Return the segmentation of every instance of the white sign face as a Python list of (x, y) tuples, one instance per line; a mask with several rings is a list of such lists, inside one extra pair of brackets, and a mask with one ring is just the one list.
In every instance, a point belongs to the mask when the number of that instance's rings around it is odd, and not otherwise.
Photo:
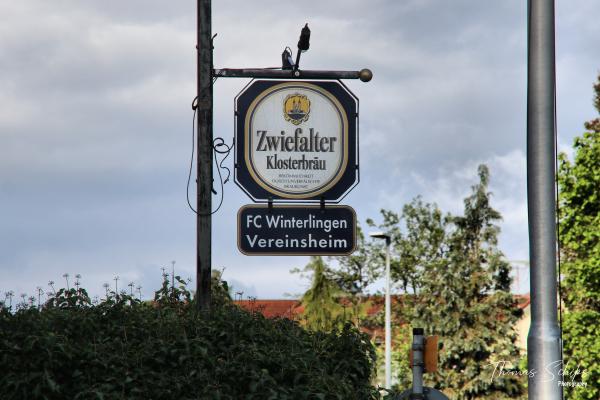
[(244, 125), (245, 145), (245, 161), (252, 178), (267, 191), (285, 198), (298, 199), (316, 196), (327, 191), (341, 178), (348, 163), (348, 120), (345, 110), (336, 98), (326, 90), (318, 86), (304, 82), (288, 82), (270, 87), (258, 95), (249, 107)]

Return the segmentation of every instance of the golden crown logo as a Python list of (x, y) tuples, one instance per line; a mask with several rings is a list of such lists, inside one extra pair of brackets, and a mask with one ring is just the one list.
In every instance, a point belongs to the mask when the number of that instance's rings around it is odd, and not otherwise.
[(298, 93), (287, 95), (283, 103), (283, 112), (285, 120), (290, 122), (295, 125), (298, 125), (303, 122), (308, 120), (310, 111), (310, 101), (306, 95), (302, 95)]

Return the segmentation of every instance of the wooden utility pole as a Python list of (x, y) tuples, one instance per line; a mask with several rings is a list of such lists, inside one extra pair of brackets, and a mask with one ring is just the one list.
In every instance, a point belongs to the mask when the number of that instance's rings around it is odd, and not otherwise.
[(196, 263), (197, 275), (196, 296), (199, 309), (209, 311), (211, 302), (211, 226), (213, 159), (213, 110), (212, 55), (211, 0), (197, 0), (197, 228)]

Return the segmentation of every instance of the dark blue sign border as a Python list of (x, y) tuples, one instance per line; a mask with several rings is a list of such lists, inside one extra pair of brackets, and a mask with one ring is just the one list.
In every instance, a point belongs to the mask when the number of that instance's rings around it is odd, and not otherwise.
[(297, 200), (285, 197), (269, 192), (262, 187), (253, 179), (248, 170), (244, 160), (245, 137), (244, 132), (244, 124), (250, 104), (258, 95), (269, 88), (284, 82), (303, 83), (304, 81), (257, 80), (252, 82), (235, 98), (235, 142), (236, 146), (235, 157), (234, 179), (236, 183), (254, 202), (281, 201), (296, 203), (321, 201), (337, 203), (359, 183), (358, 132), (358, 100), (345, 85), (337, 81), (314, 81), (306, 82), (320, 87), (330, 92), (340, 102), (348, 117), (348, 163), (346, 169), (337, 183), (326, 192), (318, 195)]
[(238, 226), (237, 235), (238, 248), (243, 254), (248, 255), (349, 255), (356, 249), (356, 213), (350, 206), (332, 205), (324, 207), (301, 205), (275, 205), (270, 207), (265, 205), (246, 205), (238, 211), (237, 222)]

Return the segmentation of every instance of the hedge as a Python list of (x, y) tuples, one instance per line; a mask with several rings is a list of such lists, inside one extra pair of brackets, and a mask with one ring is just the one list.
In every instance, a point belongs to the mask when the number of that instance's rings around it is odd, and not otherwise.
[(367, 337), (348, 324), (341, 330), (328, 333), (307, 331), (293, 321), (285, 319), (267, 319), (257, 312), (247, 312), (218, 296), (211, 313), (199, 313), (185, 287), (170, 288), (166, 282), (157, 293), (154, 302), (142, 302), (124, 294), (109, 296), (98, 304), (91, 304), (84, 289), (59, 290), (43, 307), (22, 307), (14, 312), (0, 305), (0, 399), (182, 399), (373, 399), (379, 396), (370, 383), (374, 367), (374, 350)]

